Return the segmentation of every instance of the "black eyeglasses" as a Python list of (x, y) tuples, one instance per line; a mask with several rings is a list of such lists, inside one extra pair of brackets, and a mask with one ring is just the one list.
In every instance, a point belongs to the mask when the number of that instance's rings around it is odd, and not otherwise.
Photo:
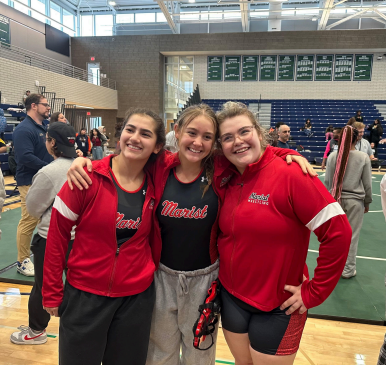
[(50, 108), (50, 105), (47, 103), (34, 103), (36, 104), (40, 104), (46, 107), (46, 108)]

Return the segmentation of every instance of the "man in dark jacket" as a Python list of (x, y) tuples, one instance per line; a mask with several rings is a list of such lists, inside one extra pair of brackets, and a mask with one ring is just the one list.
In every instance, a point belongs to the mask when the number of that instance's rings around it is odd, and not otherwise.
[(32, 94), (25, 99), (27, 117), (15, 129), (13, 135), (15, 158), (17, 165), (16, 178), (21, 200), (21, 218), (17, 230), (17, 247), (18, 251), (17, 266), (17, 271), (26, 276), (34, 276), (34, 266), (30, 259), (30, 244), (33, 232), (37, 224), (38, 220), (28, 214), (26, 207), (26, 196), (31, 185), (33, 176), (37, 173), (39, 169), (53, 161), (46, 148), (46, 132), (48, 123), (47, 119), (49, 115), (50, 107), (45, 96), (38, 94)]

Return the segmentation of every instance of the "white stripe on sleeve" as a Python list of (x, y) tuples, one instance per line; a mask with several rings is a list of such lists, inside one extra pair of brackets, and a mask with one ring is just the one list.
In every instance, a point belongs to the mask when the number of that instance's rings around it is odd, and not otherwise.
[(307, 224), (306, 225), (309, 230), (314, 231), (323, 224), (332, 218), (339, 215), (343, 215), (345, 214), (339, 203), (335, 202), (328, 205), (324, 208)]
[(79, 215), (71, 211), (61, 199), (59, 196), (56, 196), (53, 206), (53, 207), (59, 211), (63, 216), (72, 221), (76, 221), (77, 220)]

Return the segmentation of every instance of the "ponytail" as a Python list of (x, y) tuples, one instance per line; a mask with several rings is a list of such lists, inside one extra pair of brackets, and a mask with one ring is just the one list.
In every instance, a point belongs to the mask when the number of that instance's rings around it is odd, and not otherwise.
[(334, 174), (331, 193), (335, 200), (340, 204), (343, 182), (350, 152), (352, 144), (353, 144), (357, 141), (358, 133), (357, 129), (354, 129), (352, 126), (346, 125), (343, 129), (340, 135), (339, 142), (339, 147), (337, 156), (335, 172)]

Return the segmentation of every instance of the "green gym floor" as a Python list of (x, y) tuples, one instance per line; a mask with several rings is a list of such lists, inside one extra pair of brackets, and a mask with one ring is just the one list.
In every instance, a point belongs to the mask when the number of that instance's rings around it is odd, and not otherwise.
[[(370, 212), (365, 215), (360, 237), (357, 261), (357, 276), (348, 280), (341, 279), (330, 297), (320, 306), (309, 311), (310, 317), (384, 325), (385, 319), (385, 308), (386, 238), (386, 224), (382, 211), (380, 193), (380, 182), (383, 176), (373, 174), (373, 202), (370, 206)], [(20, 218), (20, 207), (2, 213), (1, 225), (2, 235), (0, 242), (0, 281), (24, 284), (33, 283), (33, 278), (28, 278), (17, 273), (15, 265), (17, 254), (15, 238), (17, 226)], [(315, 268), (319, 245), (316, 236), (312, 233), (310, 243), (307, 263), (311, 276)], [(318, 172), (322, 181), (325, 174)]]

